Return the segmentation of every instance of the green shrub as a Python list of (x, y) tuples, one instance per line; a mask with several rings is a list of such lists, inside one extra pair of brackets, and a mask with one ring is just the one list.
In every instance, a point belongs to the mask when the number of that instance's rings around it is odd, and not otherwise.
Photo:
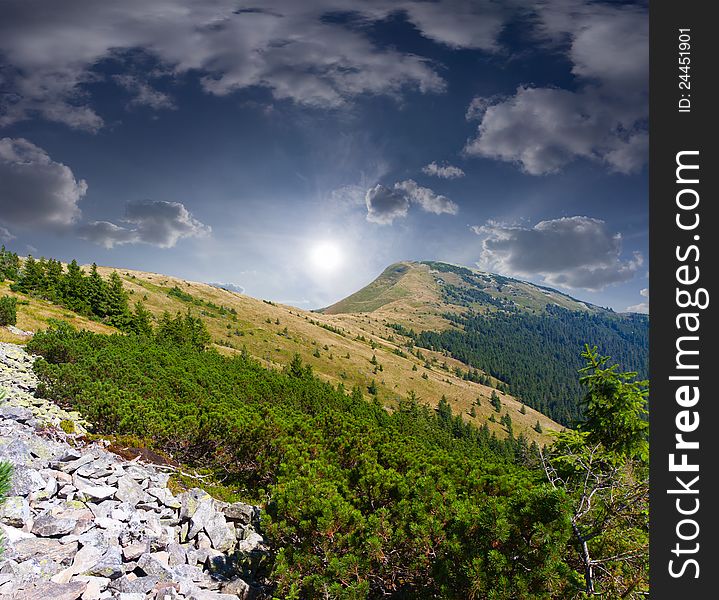
[(12, 325), (13, 327), (17, 322), (17, 300), (15, 297), (7, 296), (3, 296), (0, 300), (0, 326)]
[(62, 430), (67, 434), (72, 434), (76, 432), (76, 428), (74, 422), (70, 420), (62, 420), (59, 425)]
[[(565, 515), (563, 495), (543, 482), (543, 474), (514, 463), (517, 440), (502, 441), (467, 423), (446, 404), (440, 416), (413, 397), (401, 400), (390, 415), (377, 401), (366, 401), (359, 387), (350, 394), (318, 379), (297, 355), (284, 371), (265, 369), (247, 356), (230, 357), (134, 335), (105, 336), (66, 328), (37, 333), (28, 350), (44, 357), (34, 363), (43, 396), (74, 407), (102, 433), (134, 435), (192, 467), (207, 470), (249, 500), (265, 502), (263, 531), (275, 552), (268, 564), (270, 580), (276, 582), (275, 596), (293, 598), (377, 598), (387, 595), (406, 598), (518, 598), (533, 600), (564, 597), (569, 578), (563, 556), (571, 529)], [(521, 556), (522, 568), (517, 569), (516, 557)]]
[[(4, 502), (11, 487), (13, 469), (11, 464), (7, 462), (0, 462), (0, 506)], [(0, 530), (0, 555), (1, 557), (4, 547), (4, 541), (2, 537), (2, 533)]]

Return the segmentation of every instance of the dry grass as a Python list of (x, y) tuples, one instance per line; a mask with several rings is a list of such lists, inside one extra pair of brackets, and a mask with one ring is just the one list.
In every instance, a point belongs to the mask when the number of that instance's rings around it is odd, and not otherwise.
[[(444, 394), (458, 414), (478, 425), (485, 423), (500, 436), (506, 436), (506, 430), (498, 423), (487, 422), (493, 413), (497, 421), (506, 411), (511, 415), (515, 436), (522, 432), (530, 440), (548, 442), (547, 432), (560, 429), (559, 425), (542, 414), (527, 407), (526, 414), (520, 414), (521, 404), (509, 395), (502, 396), (503, 408), (501, 414), (496, 413), (489, 403), (492, 388), (457, 378), (453, 371), (455, 367), (466, 369), (459, 361), (422, 349), (424, 356), (437, 358), (437, 364), (430, 370), (423, 368), (424, 362), (404, 350), (406, 358), (394, 353), (404, 341), (386, 324), (401, 323), (417, 330), (450, 326), (438, 313), (421, 309), (425, 299), (416, 294), (411, 300), (404, 298), (370, 313), (331, 315), (310, 312), (288, 306), (267, 302), (200, 283), (165, 275), (128, 270), (118, 270), (133, 302), (140, 299), (157, 318), (165, 311), (172, 313), (189, 310), (205, 319), (218, 351), (228, 354), (238, 353), (244, 348), (264, 365), (271, 368), (283, 368), (297, 353), (321, 377), (335, 385), (341, 383), (349, 389), (358, 384), (365, 392), (372, 381), (376, 380), (381, 400), (390, 411), (400, 399), (413, 390), (424, 404), (435, 406)], [(175, 286), (199, 300), (235, 310), (237, 314), (218, 315), (217, 311), (185, 302), (166, 293)], [(382, 371), (374, 374), (373, 354), (382, 366)], [(532, 428), (539, 419), (545, 433), (537, 434)], [(479, 398), (475, 418), (469, 416), (472, 405)], [(418, 290), (424, 283), (419, 276), (411, 285)], [(99, 271), (106, 277), (113, 269), (100, 267)], [(342, 335), (326, 329), (322, 325), (342, 330)], [(445, 361), (450, 371), (440, 368)], [(426, 371), (427, 379), (421, 377)]]
[[(114, 333), (116, 329), (76, 314), (69, 310), (49, 302), (13, 292), (9, 288), (9, 282), (0, 282), (0, 295), (9, 295), (18, 299), (17, 314), (17, 327), (25, 331), (36, 331), (47, 328), (50, 321), (55, 320), (68, 322), (78, 329), (85, 329), (99, 333)], [(14, 336), (18, 338), (27, 341), (26, 337)], [(13, 336), (5, 329), (5, 333), (9, 336)]]
[[(429, 269), (411, 269), (401, 282), (407, 293), (369, 313), (321, 314), (260, 300), (236, 293), (166, 275), (129, 270), (98, 267), (104, 278), (116, 269), (130, 295), (131, 304), (139, 300), (158, 318), (166, 311), (172, 314), (189, 310), (203, 318), (213, 338), (217, 350), (226, 354), (239, 353), (243, 348), (268, 368), (284, 368), (297, 353), (322, 378), (336, 385), (342, 383), (348, 390), (358, 384), (367, 395), (367, 388), (374, 379), (379, 391), (378, 396), (388, 410), (392, 410), (400, 399), (413, 391), (421, 402), (434, 407), (444, 394), (456, 413), (479, 426), (485, 423), (500, 437), (506, 436), (506, 430), (498, 422), (505, 411), (511, 415), (515, 436), (523, 432), (529, 441), (536, 440), (541, 444), (549, 441), (548, 432), (562, 428), (557, 423), (528, 407), (525, 414), (520, 413), (521, 403), (509, 395), (501, 395), (503, 407), (501, 413), (496, 413), (489, 401), (493, 388), (463, 380), (454, 374), (455, 367), (466, 368), (461, 362), (437, 353), (422, 349), (423, 356), (436, 361), (430, 369), (424, 369), (424, 362), (408, 352), (402, 338), (387, 324), (400, 323), (409, 328), (438, 330), (452, 326), (440, 316), (447, 310), (431, 284)], [(101, 333), (113, 333), (115, 329), (80, 316), (48, 302), (13, 293), (6, 282), (0, 284), (0, 293), (19, 297), (17, 327), (30, 331), (45, 329), (51, 319), (67, 321), (75, 327)], [(167, 294), (175, 286), (202, 302), (233, 309), (237, 314), (222, 314), (206, 305), (191, 304)], [(0, 328), (0, 341), (23, 343), (28, 340)], [(545, 433), (537, 434), (533, 428), (538, 419)], [(374, 374), (373, 355), (383, 368)], [(476, 417), (470, 417), (470, 411), (477, 398)], [(487, 421), (494, 414), (498, 423)], [(400, 347), (406, 356), (395, 354)], [(341, 334), (330, 331), (326, 327), (340, 330)], [(448, 370), (440, 367), (445, 362)]]

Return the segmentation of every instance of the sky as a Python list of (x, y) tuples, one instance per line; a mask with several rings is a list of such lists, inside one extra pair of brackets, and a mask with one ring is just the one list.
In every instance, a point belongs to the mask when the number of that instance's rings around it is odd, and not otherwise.
[(387, 265), (402, 260), (441, 260), (537, 282), (616, 311), (648, 311), (648, 255), (648, 23), (646, 3), (551, 0), (529, 3), (518, 0), (255, 0), (62, 0), (1, 0), (0, 5), (0, 240), (18, 253), (164, 273), (193, 280), (230, 284), (250, 295), (310, 309), (329, 305), (372, 281)]

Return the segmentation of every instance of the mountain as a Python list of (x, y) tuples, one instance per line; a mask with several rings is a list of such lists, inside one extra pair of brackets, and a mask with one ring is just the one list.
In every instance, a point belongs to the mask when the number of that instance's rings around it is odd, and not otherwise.
[[(266, 368), (281, 369), (290, 363), (296, 354), (320, 377), (334, 385), (343, 384), (347, 391), (358, 386), (369, 399), (372, 389), (381, 403), (391, 412), (409, 394), (414, 393), (421, 403), (435, 408), (444, 395), (455, 413), (477, 426), (485, 425), (500, 438), (508, 436), (508, 427), (499, 422), (504, 413), (511, 414), (513, 435), (522, 433), (529, 441), (548, 442), (548, 432), (561, 429), (560, 424), (537, 411), (525, 407), (509, 393), (502, 393), (503, 385), (500, 380), (483, 373), (483, 377), (469, 378), (471, 369), (445, 352), (414, 348), (412, 341), (392, 327), (395, 323), (411, 321), (410, 326), (429, 331), (439, 331), (450, 324), (439, 316), (441, 306), (438, 298), (434, 312), (427, 310), (436, 293), (430, 286), (422, 292), (423, 279), (415, 282), (414, 300), (422, 299), (424, 303), (414, 315), (397, 307), (390, 320), (373, 313), (331, 314), (311, 312), (219, 288), (212, 284), (189, 281), (172, 276), (135, 270), (98, 267), (99, 274), (105, 278), (116, 272), (129, 296), (130, 306), (139, 300), (158, 321), (166, 310), (172, 314), (189, 310), (203, 319), (209, 329), (215, 350), (228, 355), (240, 354), (244, 351), (258, 359)], [(66, 321), (79, 328), (105, 333), (117, 331), (100, 321), (83, 316), (40, 297), (12, 292), (9, 281), (0, 282), (0, 296), (7, 294), (19, 298), (17, 327), (27, 331), (44, 329), (52, 321)], [(25, 339), (0, 328), (0, 340), (23, 343)], [(490, 401), (494, 391), (502, 398), (502, 415), (493, 408)], [(539, 421), (541, 433), (534, 429)]]
[(580, 401), (583, 393), (576, 373), (582, 364), (580, 354), (585, 344), (597, 345), (601, 353), (609, 355), (624, 369), (638, 372), (642, 378), (648, 374), (648, 317), (644, 315), (622, 314), (584, 302), (554, 289), (499, 275), (441, 262), (398, 262), (390, 266), (376, 279), (364, 288), (344, 299), (322, 310), (324, 314), (337, 316), (344, 323), (370, 322), (388, 324), (416, 346), (444, 353), (473, 369), (478, 369), (507, 384), (512, 394), (530, 406), (569, 426), (581, 415)]
[(522, 310), (530, 312), (544, 310), (548, 304), (576, 311), (601, 312), (605, 310), (553, 289), (492, 273), (475, 270), (467, 267), (434, 261), (420, 262), (401, 262), (390, 265), (370, 284), (339, 302), (321, 310), (324, 314), (365, 313), (378, 313), (400, 308), (412, 315), (419, 311), (441, 314), (447, 311), (468, 308), (476, 310)]

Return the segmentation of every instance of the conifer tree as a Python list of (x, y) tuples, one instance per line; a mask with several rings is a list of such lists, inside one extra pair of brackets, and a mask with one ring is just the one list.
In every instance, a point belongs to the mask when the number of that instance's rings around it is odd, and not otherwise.
[(107, 285), (97, 270), (97, 266), (94, 262), (86, 282), (86, 291), (88, 302), (93, 315), (103, 318), (108, 314), (108, 292)]
[(15, 281), (18, 277), (20, 270), (20, 263), (18, 254), (8, 251), (3, 244), (0, 248), (0, 282), (9, 279)]
[(502, 404), (500, 399), (497, 393), (493, 389), (491, 396), (490, 401), (496, 412), (500, 412)]
[(607, 366), (610, 357), (598, 355), (597, 348), (586, 345), (582, 356), (586, 362), (580, 382), (587, 388), (584, 400), (585, 418), (576, 429), (558, 432), (554, 445), (541, 457), (547, 478), (554, 487), (565, 491), (571, 502), (571, 521), (574, 534), (573, 545), (578, 566), (584, 577), (584, 592), (588, 595), (601, 595), (605, 597), (627, 597), (630, 592), (646, 592), (648, 572), (648, 435), (647, 411), (648, 381), (636, 381), (636, 372), (618, 372), (618, 365)]
[(452, 409), (445, 395), (442, 395), (437, 407), (437, 414), (441, 421), (447, 423), (451, 420), (452, 416)]
[(16, 291), (29, 294), (34, 292), (39, 289), (43, 275), (42, 268), (31, 254), (25, 261), (22, 268), (18, 281), (10, 288)]
[(106, 289), (107, 313), (107, 319), (108, 323), (121, 329), (126, 329), (129, 325), (131, 321), (131, 317), (128, 305), (128, 296), (123, 286), (122, 281), (117, 272), (114, 271), (110, 274)]
[(67, 268), (67, 271), (64, 277), (62, 285), (64, 302), (69, 309), (86, 314), (90, 312), (90, 307), (87, 299), (86, 278), (82, 270), (74, 258)]
[(128, 326), (129, 330), (141, 336), (151, 337), (153, 333), (152, 322), (152, 314), (145, 307), (142, 302), (136, 301), (134, 305), (134, 309), (130, 318)]
[(378, 392), (377, 384), (375, 379), (373, 379), (368, 387), (368, 391), (371, 395), (376, 396)]
[(0, 326), (6, 326), (8, 325), (15, 326), (17, 322), (17, 300), (15, 297), (7, 296), (0, 297)]

